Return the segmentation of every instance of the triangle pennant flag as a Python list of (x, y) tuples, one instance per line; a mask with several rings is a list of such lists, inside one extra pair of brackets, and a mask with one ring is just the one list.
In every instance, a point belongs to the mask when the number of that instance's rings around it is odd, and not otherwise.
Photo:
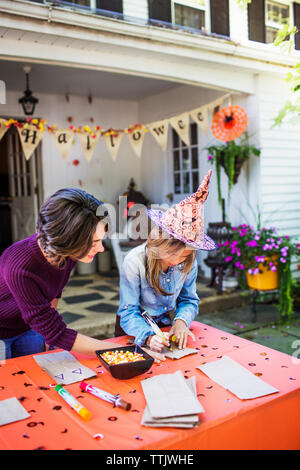
[(101, 134), (100, 132), (88, 133), (90, 132), (79, 132), (77, 134), (81, 144), (83, 152), (88, 162), (90, 162), (91, 159), (93, 155), (96, 145), (97, 144)]
[(218, 112), (220, 111), (224, 101), (227, 96), (228, 95), (225, 95), (211, 102), (207, 105), (207, 107), (210, 111), (213, 116)]
[(32, 154), (40, 142), (43, 136), (43, 132), (38, 129), (33, 125), (25, 123), (22, 127), (17, 128), (19, 135), (22, 147), (26, 160), (29, 160)]
[(163, 151), (165, 151), (167, 146), (168, 134), (168, 125), (169, 121), (167, 120), (164, 120), (160, 121), (154, 122), (148, 125), (147, 126), (151, 133), (158, 143)]
[(136, 154), (140, 159), (141, 155), (141, 152), (144, 139), (145, 133), (144, 129), (136, 129), (138, 130), (133, 130), (133, 132), (127, 134), (132, 147)]
[(209, 130), (209, 123), (208, 108), (205, 106), (203, 106), (190, 111), (190, 114), (192, 118), (205, 133), (208, 134)]
[(183, 113), (183, 114), (170, 118), (170, 122), (172, 126), (179, 136), (182, 141), (188, 146), (190, 145), (189, 132), (189, 113)]
[(108, 149), (111, 156), (114, 161), (116, 160), (117, 155), (120, 145), (123, 136), (123, 132), (116, 133), (118, 132), (114, 133), (108, 133), (104, 135), (104, 138)]
[(51, 134), (60, 152), (63, 159), (67, 159), (68, 156), (73, 142), (74, 133), (70, 130), (53, 130)]
[(5, 134), (8, 129), (8, 128), (5, 124), (6, 120), (2, 118), (0, 118), (0, 141)]

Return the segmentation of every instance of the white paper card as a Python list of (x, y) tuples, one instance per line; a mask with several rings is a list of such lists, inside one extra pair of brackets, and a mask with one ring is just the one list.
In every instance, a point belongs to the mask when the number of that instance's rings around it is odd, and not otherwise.
[(33, 356), (36, 361), (42, 369), (46, 371), (58, 384), (64, 384), (66, 385), (78, 382), (96, 375), (96, 373), (90, 369), (81, 364), (72, 354), (67, 351), (63, 351), (61, 352), (37, 355)]
[(0, 426), (10, 423), (22, 420), (31, 416), (25, 409), (15, 396), (11, 398), (0, 401)]
[(179, 349), (177, 346), (173, 346), (172, 344), (172, 350), (171, 350), (168, 348), (164, 348), (164, 350), (162, 352), (163, 355), (168, 358), (173, 360), (178, 359), (180, 359), (188, 355), (195, 354), (196, 354), (200, 351), (199, 350), (190, 348)]
[(279, 391), (279, 390), (268, 384), (257, 377), (245, 368), (227, 356), (223, 356), (222, 359), (205, 364), (196, 368), (200, 369), (203, 372), (212, 380), (227, 389), (239, 398), (242, 399), (250, 399), (272, 394)]

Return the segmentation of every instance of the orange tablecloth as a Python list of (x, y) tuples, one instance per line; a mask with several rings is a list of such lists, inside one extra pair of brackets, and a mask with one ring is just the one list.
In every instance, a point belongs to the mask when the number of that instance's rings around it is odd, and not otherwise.
[[(63, 386), (92, 412), (92, 419), (86, 423), (69, 407), (53, 388), (53, 379), (40, 368), (31, 355), (0, 362), (0, 400), (16, 396), (31, 416), (27, 419), (0, 427), (0, 449), (20, 450), (38, 449), (59, 450), (63, 449), (114, 450), (122, 449), (133, 450), (153, 450), (242, 449), (300, 449), (300, 367), (293, 357), (194, 321), (191, 327), (197, 339), (196, 345), (200, 353), (177, 360), (168, 359), (160, 364), (154, 364), (148, 372), (131, 380), (121, 381), (113, 378), (108, 371), (101, 366), (98, 359), (75, 354), (76, 358), (83, 364), (97, 372), (97, 377), (85, 381), (114, 394), (119, 393), (123, 399), (132, 403), (132, 409), (128, 412), (81, 391), (78, 383)], [(147, 377), (164, 373), (172, 373), (179, 369), (188, 377), (195, 376), (198, 398), (206, 412), (200, 415), (200, 425), (194, 429), (154, 428), (143, 427), (140, 423), (146, 404), (140, 381)], [(213, 361), (225, 354), (281, 391), (272, 395), (250, 400), (241, 400), (211, 380), (196, 367), (205, 362)], [(120, 337), (110, 341), (127, 344), (129, 337)], [(99, 433), (103, 434), (103, 440), (93, 437)], [(191, 340), (189, 346), (196, 347)]]

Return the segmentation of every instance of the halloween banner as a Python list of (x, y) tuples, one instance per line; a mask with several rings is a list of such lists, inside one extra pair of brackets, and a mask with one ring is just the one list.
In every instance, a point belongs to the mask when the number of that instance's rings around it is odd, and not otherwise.
[(29, 125), (26, 127), (24, 126), (20, 128), (18, 126), (18, 131), (22, 147), (26, 160), (29, 160), (32, 154), (40, 142), (43, 136), (43, 132), (36, 128), (37, 127), (33, 125)]
[(90, 161), (92, 157), (97, 143), (100, 137), (101, 133), (99, 131), (91, 134), (90, 133), (80, 132), (77, 134), (81, 144), (83, 152), (88, 162)]
[(53, 139), (57, 146), (61, 154), (62, 158), (66, 160), (70, 152), (71, 148), (73, 142), (74, 134), (71, 130), (55, 130), (51, 132)]
[(5, 134), (8, 129), (8, 128), (5, 123), (7, 121), (5, 120), (6, 119), (0, 118), (0, 141)]
[[(126, 134), (133, 150), (137, 157), (141, 158), (145, 134), (149, 132), (163, 151), (167, 148), (169, 124), (173, 128), (185, 145), (190, 146), (190, 119), (196, 122), (199, 128), (207, 134), (211, 128), (213, 135), (220, 140), (226, 139), (230, 141), (230, 135), (234, 135), (236, 125), (245, 111), (238, 107), (229, 107), (222, 110), (221, 119), (226, 120), (225, 127), (231, 129), (231, 134), (221, 135), (220, 126), (220, 122), (216, 122), (220, 115), (222, 105), (225, 100), (231, 97), (229, 93), (211, 102), (181, 114), (147, 124), (136, 124), (124, 129), (111, 128), (103, 131), (99, 124), (92, 129), (87, 125), (76, 128), (72, 125), (65, 129), (59, 129), (56, 125), (48, 126), (44, 119), (28, 118), (26, 123), (13, 119), (6, 120), (0, 117), (0, 141), (11, 126), (15, 126), (18, 131), (25, 157), (28, 160), (46, 132), (50, 133), (63, 159), (67, 160), (76, 136), (79, 140), (86, 160), (90, 163), (100, 138), (103, 137), (110, 156), (115, 161), (119, 151), (123, 135)], [(245, 118), (239, 132), (244, 130), (248, 122)], [(230, 108), (230, 117), (226, 110)], [(209, 124), (212, 118), (212, 125)]]
[(123, 135), (123, 133), (119, 133), (111, 132), (105, 134), (104, 137), (107, 147), (112, 159), (115, 161), (117, 156), (117, 155), (120, 145)]
[(182, 141), (188, 146), (190, 145), (189, 132), (189, 113), (184, 113), (182, 114), (169, 119), (171, 125), (177, 133)]
[(153, 136), (163, 151), (165, 151), (167, 147), (168, 133), (168, 127), (169, 121), (167, 120), (161, 120), (163, 121), (158, 121), (150, 124), (147, 126)]
[(134, 130), (132, 133), (128, 133), (128, 137), (132, 147), (138, 157), (140, 158), (145, 134), (144, 130), (142, 128), (140, 129)]
[(207, 135), (209, 131), (209, 119), (208, 108), (204, 106), (203, 106), (190, 111), (190, 114), (192, 118), (205, 133)]

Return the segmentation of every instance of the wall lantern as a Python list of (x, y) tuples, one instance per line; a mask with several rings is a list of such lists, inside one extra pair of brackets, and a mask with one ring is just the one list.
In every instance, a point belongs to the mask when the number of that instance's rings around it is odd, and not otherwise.
[(19, 99), (19, 103), (22, 105), (23, 109), (25, 115), (33, 115), (34, 113), (35, 107), (39, 100), (32, 95), (32, 91), (29, 88), (29, 74), (31, 70), (31, 66), (24, 66), (23, 69), (26, 75), (26, 89), (24, 92), (24, 96)]

